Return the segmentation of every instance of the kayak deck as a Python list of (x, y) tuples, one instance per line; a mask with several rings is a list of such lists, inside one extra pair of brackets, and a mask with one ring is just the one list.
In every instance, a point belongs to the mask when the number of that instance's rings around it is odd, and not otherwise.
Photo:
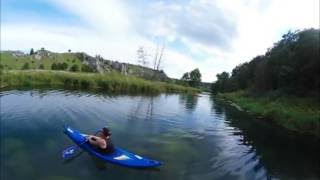
[(69, 127), (65, 127), (65, 132), (71, 140), (83, 149), (92, 155), (93, 155), (105, 161), (123, 166), (143, 168), (160, 166), (162, 163), (158, 161), (146, 158), (127, 151), (117, 147), (116, 146), (114, 152), (112, 153), (105, 154), (100, 152), (94, 147), (88, 143), (86, 141), (86, 135), (79, 132)]

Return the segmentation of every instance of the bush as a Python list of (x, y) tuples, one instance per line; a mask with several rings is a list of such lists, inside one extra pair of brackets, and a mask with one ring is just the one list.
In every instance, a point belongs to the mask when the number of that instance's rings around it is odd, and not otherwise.
[(44, 65), (42, 63), (39, 67), (39, 69), (44, 69)]
[(94, 72), (94, 71), (89, 65), (83, 64), (81, 68), (81, 71), (84, 72)]
[(25, 70), (30, 69), (29, 62), (28, 64), (27, 62), (23, 65), (22, 70)]
[(64, 62), (65, 63), (60, 64), (62, 63), (59, 63), (59, 70), (66, 70), (68, 68), (68, 64)]
[(74, 72), (78, 72), (79, 70), (79, 66), (76, 64), (74, 65), (70, 68), (70, 71)]
[(58, 69), (58, 65), (55, 63), (54, 62), (51, 66), (52, 71), (53, 70), (57, 70)]

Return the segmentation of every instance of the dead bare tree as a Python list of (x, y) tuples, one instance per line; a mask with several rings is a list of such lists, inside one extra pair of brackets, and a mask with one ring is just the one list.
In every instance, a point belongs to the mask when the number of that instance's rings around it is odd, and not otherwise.
[(144, 47), (142, 46), (140, 46), (137, 51), (137, 53), (138, 63), (142, 65), (143, 66), (147, 66), (148, 64), (147, 56), (148, 56), (146, 51)]
[(159, 44), (157, 44), (157, 45), (154, 58), (153, 67), (154, 70), (159, 70), (161, 67), (162, 61), (163, 63), (162, 59), (163, 61), (163, 57), (165, 46), (164, 47), (164, 43), (160, 49)]

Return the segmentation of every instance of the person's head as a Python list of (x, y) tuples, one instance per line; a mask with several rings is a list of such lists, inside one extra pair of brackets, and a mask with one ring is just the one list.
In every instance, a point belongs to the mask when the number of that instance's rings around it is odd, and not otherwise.
[(104, 136), (109, 137), (111, 136), (111, 132), (109, 128), (105, 127), (103, 127), (102, 131), (104, 135)]

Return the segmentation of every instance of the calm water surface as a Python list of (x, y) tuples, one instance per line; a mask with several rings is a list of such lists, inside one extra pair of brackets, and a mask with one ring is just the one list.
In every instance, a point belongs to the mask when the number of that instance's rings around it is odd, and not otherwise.
[[(10, 180), (30, 179), (35, 180), (82, 180), (117, 179), (162, 180), (167, 179), (171, 180), (190, 179), (198, 180), (227, 179), (320, 179), (320, 155), (319, 140), (299, 136), (270, 125), (264, 121), (258, 120), (223, 101), (211, 97), (205, 94), (194, 96), (179, 94), (172, 95), (144, 96), (118, 95), (60, 90), (1, 90), (1, 179)], [(61, 158), (61, 151), (73, 143), (63, 133), (63, 124), (67, 124), (86, 133), (93, 133), (99, 128), (108, 125), (113, 131), (113, 140), (116, 145), (138, 154), (165, 162), (162, 167), (154, 169), (130, 169), (102, 162), (85, 153), (69, 162), (63, 162)]]

